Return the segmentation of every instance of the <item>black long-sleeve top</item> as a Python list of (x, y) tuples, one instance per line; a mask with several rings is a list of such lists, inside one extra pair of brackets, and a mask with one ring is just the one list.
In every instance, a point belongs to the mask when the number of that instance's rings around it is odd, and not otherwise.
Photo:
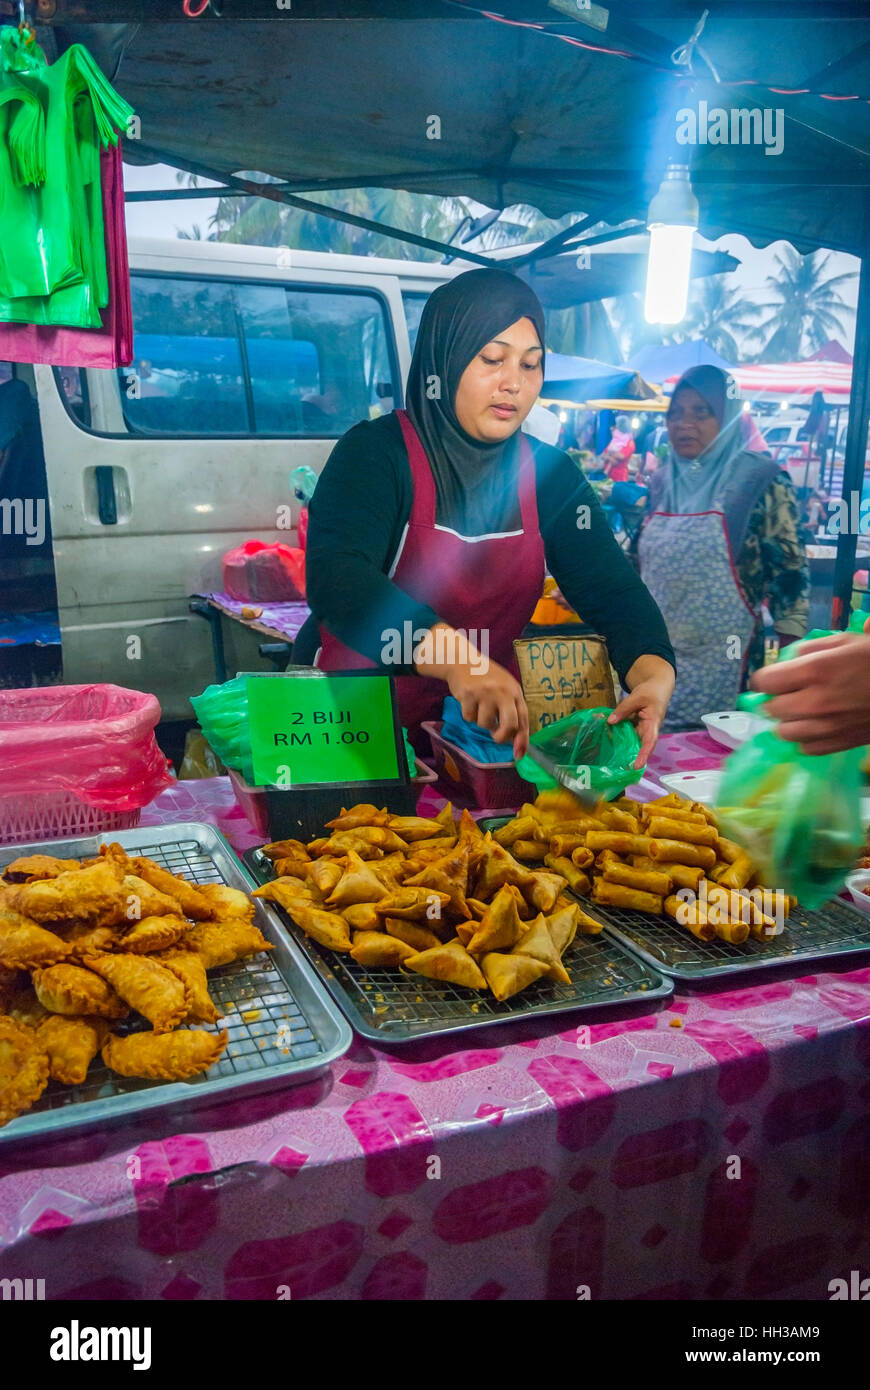
[[(346, 645), (380, 664), (384, 629), (401, 629), (408, 620), (414, 629), (430, 629), (440, 615), (405, 592), (387, 576), (412, 509), (413, 489), (408, 455), (395, 414), (356, 425), (337, 442), (323, 470), (310, 505), (306, 557), (306, 595), (315, 619)], [(661, 611), (617, 543), (591, 486), (564, 452), (528, 436), (535, 457), (537, 507), (547, 566), (570, 605), (606, 639), (610, 657), (622, 682), (635, 660), (643, 654), (655, 654), (676, 665)], [(588, 506), (589, 528), (578, 528), (578, 507)], [(391, 667), (392, 674), (413, 672), (413, 667)], [(438, 512), (439, 524), (452, 524)]]

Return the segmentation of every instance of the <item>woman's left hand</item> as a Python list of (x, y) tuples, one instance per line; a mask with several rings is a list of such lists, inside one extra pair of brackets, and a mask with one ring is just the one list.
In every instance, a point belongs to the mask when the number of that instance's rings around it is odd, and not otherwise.
[(621, 700), (609, 717), (608, 723), (617, 723), (633, 716), (641, 741), (641, 749), (633, 767), (640, 768), (645, 765), (655, 748), (661, 725), (674, 689), (675, 673), (670, 664), (661, 657), (647, 655), (639, 658), (631, 667), (626, 678), (631, 688), (629, 694)]

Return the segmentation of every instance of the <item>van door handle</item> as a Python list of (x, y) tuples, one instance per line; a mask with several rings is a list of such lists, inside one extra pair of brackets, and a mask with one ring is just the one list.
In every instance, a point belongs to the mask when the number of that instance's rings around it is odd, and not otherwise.
[(113, 466), (99, 465), (95, 467), (99, 521), (105, 525), (116, 525), (118, 520)]

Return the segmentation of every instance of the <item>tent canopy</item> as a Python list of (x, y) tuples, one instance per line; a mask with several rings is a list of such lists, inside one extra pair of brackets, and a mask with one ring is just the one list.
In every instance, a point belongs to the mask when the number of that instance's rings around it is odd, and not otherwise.
[(552, 353), (546, 353), (544, 381), (541, 393), (543, 398), (582, 403), (594, 398), (626, 398), (634, 400), (654, 399), (657, 393), (640, 375), (629, 368), (614, 366), (581, 357)]
[[(815, 391), (822, 391), (826, 399), (841, 404), (848, 402), (851, 389), (852, 365), (833, 362), (809, 360), (789, 363), (755, 364), (730, 369), (742, 394), (748, 397), (768, 395), (789, 397), (798, 396), (806, 399), (807, 403)], [(666, 390), (672, 390), (681, 373), (677, 373), (665, 379)]]
[[(868, 237), (864, 217), (870, 177), (870, 21), (862, 6), (831, 0), (785, 7), (773, 0), (706, 0), (709, 12), (699, 46), (692, 51), (694, 78), (671, 55), (689, 40), (700, 9), (680, 2), (644, 8), (629, 0), (577, 10), (563, 0), (501, 0), (495, 17), (482, 0), (296, 0), (288, 10), (271, 0), (222, 0), (198, 20), (185, 19), (181, 0), (58, 0), (47, 6), (61, 48), (75, 40), (87, 42), (141, 118), (141, 139), (126, 142), (126, 156), (142, 163), (161, 161), (223, 175), (258, 169), (301, 190), (380, 185), (476, 199), (492, 208), (528, 203), (550, 218), (579, 210), (595, 221), (642, 221), (669, 156), (689, 159), (705, 237), (741, 232), (758, 246), (786, 237), (803, 253), (820, 245), (860, 253)], [(731, 107), (769, 114), (769, 136), (748, 116), (743, 143), (715, 143), (709, 139), (711, 112)], [(687, 109), (696, 116), (695, 144), (677, 143), (677, 130)]]
[(629, 361), (629, 366), (649, 379), (659, 382), (680, 376), (692, 367), (703, 364), (712, 365), (725, 370), (731, 370), (730, 365), (702, 339), (684, 343), (668, 345), (651, 344), (639, 350)]

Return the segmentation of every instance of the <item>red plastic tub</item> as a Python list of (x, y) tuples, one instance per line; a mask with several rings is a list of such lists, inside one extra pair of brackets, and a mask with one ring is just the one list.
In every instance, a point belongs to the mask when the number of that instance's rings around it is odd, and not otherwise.
[[(228, 767), (228, 772), (237, 802), (253, 827), (265, 840), (271, 837), (267, 791), (266, 787), (254, 787), (247, 783), (239, 773)], [(424, 785), (436, 782), (438, 774), (417, 759), (416, 764), (417, 772), (411, 783), (411, 790), (415, 804), (418, 796)], [(349, 786), (337, 796), (335, 814), (338, 814), (339, 807), (338, 802), (345, 805), (351, 805), (354, 799), (353, 788)], [(324, 827), (318, 825), (313, 833), (320, 833)], [(412, 810), (403, 814), (413, 814)]]
[(481, 809), (496, 809), (516, 807), (528, 800), (534, 789), (518, 775), (514, 763), (497, 764), (480, 762), (455, 745), (441, 737), (442, 721), (422, 721), (421, 727), (431, 739), (437, 772), (442, 782), (467, 798), (472, 806)]

